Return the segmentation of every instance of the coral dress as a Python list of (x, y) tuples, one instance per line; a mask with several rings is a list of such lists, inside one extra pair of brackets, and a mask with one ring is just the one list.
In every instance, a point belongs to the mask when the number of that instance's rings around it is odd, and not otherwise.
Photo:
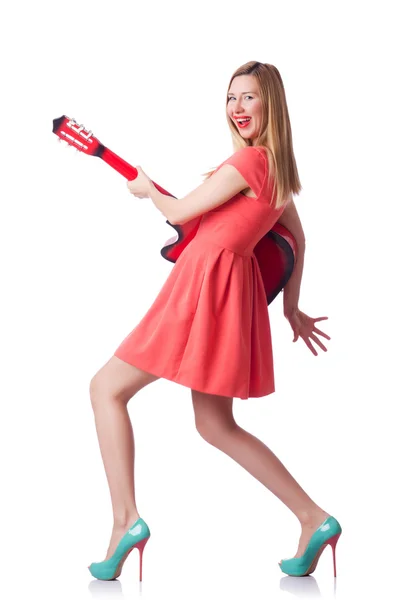
[(248, 197), (240, 192), (223, 204), (203, 214), (196, 235), (180, 254), (163, 286), (146, 314), (113, 354), (120, 359), (154, 375), (206, 393), (244, 399), (264, 396), (275, 392), (271, 333), (266, 293), (258, 262), (254, 252), (255, 245), (273, 226), (283, 212), (284, 207), (277, 210), (270, 206), (271, 188), (267, 191), (268, 161), (264, 148), (249, 146), (240, 149), (220, 165), (231, 164), (242, 174), (256, 197)]

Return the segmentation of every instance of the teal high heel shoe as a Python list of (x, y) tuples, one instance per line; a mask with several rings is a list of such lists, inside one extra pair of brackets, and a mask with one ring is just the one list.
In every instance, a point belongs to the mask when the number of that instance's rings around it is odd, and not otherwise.
[(319, 559), (324, 549), (328, 544), (332, 546), (333, 554), (334, 576), (336, 578), (336, 545), (342, 531), (340, 524), (334, 517), (330, 516), (321, 524), (313, 534), (310, 539), (306, 549), (302, 556), (294, 558), (282, 560), (279, 564), (281, 570), (288, 575), (297, 576), (303, 576), (311, 574), (315, 569)]
[(133, 548), (138, 548), (140, 555), (140, 581), (142, 581), (142, 560), (144, 548), (150, 536), (150, 531), (148, 526), (142, 518), (139, 518), (127, 531), (120, 541), (113, 555), (108, 559), (101, 562), (93, 562), (88, 568), (90, 572), (95, 578), (103, 580), (112, 580), (117, 578), (120, 574), (125, 560)]

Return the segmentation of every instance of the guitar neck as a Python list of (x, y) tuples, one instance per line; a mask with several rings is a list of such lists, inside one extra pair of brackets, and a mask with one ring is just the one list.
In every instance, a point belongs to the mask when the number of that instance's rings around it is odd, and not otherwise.
[[(128, 180), (130, 181), (136, 178), (139, 172), (135, 168), (102, 144), (98, 148), (96, 155), (106, 162), (110, 166), (116, 170)], [(153, 181), (154, 186), (162, 193), (175, 198), (174, 196)]]

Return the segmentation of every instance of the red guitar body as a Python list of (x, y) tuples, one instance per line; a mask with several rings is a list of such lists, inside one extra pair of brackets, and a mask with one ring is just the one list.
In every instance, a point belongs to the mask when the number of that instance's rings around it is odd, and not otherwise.
[[(258, 261), (269, 305), (288, 282), (294, 268), (297, 248), (295, 239), (285, 226), (276, 223), (270, 231), (260, 239), (253, 251)], [(78, 150), (90, 155), (99, 157), (130, 181), (136, 178), (138, 173), (136, 169), (102, 144), (93, 136), (91, 131), (87, 131), (83, 125), (78, 125), (76, 121), (65, 116), (53, 120), (53, 132), (61, 139)], [(176, 236), (169, 238), (161, 250), (161, 254), (166, 260), (175, 263), (182, 252), (196, 235), (202, 215), (181, 225), (168, 223), (176, 232)], [(174, 197), (160, 186), (153, 182), (156, 188), (163, 194)]]

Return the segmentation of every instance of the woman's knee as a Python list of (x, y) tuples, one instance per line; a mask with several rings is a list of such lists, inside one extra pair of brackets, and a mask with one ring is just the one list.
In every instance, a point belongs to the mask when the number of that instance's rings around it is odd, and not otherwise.
[(90, 382), (89, 390), (92, 404), (95, 405), (99, 402), (103, 402), (103, 398), (111, 398), (127, 404), (130, 399), (141, 389), (150, 383), (156, 381), (159, 377), (153, 375), (123, 361), (114, 355), (93, 377)]
[(233, 404), (233, 398), (223, 396), (208, 394), (191, 389), (192, 395), (192, 399), (195, 417), (195, 422), (196, 428), (200, 435), (209, 443), (215, 445), (221, 435), (234, 429), (237, 425), (234, 419), (232, 408)]

